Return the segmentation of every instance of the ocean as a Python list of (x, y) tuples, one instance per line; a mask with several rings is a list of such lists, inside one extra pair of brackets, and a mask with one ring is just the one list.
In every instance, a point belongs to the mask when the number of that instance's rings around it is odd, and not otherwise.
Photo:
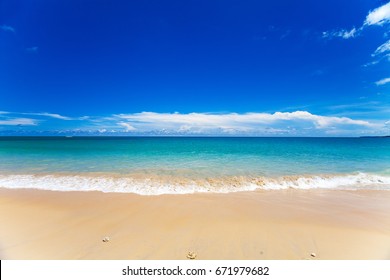
[(91, 191), (136, 193), (141, 195), (184, 194), (203, 192), (222, 193), (245, 191), (283, 189), (346, 189), (350, 190), (371, 189), (390, 190), (390, 138), (255, 138), (225, 137), (0, 137), (0, 188), (28, 188), (61, 191)]

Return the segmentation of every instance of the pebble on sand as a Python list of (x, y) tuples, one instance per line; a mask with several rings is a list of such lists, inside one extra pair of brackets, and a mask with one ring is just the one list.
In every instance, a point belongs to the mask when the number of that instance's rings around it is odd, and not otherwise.
[(105, 237), (101, 240), (104, 242), (109, 242), (110, 240), (110, 238), (106, 236), (107, 237)]
[(311, 257), (315, 258), (316, 256), (316, 254), (314, 253), (309, 254), (311, 255)]
[(191, 251), (189, 253), (188, 251), (187, 258), (190, 259), (195, 259), (197, 256), (197, 254)]

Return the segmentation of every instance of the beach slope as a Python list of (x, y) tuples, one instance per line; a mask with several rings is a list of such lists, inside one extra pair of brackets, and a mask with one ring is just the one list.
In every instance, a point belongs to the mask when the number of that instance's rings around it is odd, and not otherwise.
[(246, 192), (223, 194), (208, 194), (141, 196), (132, 194), (91, 192), (64, 192), (29, 190), (25, 189), (13, 190), (0, 188), (0, 259), (186, 259), (188, 252), (194, 252), (197, 259), (390, 259), (390, 191), (289, 190)]

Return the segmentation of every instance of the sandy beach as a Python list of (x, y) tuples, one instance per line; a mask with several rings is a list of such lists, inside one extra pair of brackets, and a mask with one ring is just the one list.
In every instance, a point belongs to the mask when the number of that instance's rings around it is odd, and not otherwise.
[[(189, 251), (195, 252), (197, 259), (390, 259), (390, 192), (386, 191), (287, 190), (246, 192), (223, 194), (207, 194), (142, 196), (131, 194), (91, 192), (64, 192), (29, 190), (25, 189), (13, 190), (0, 188), (0, 259), (185, 259)], [(108, 242), (102, 241), (105, 236), (110, 237)]]

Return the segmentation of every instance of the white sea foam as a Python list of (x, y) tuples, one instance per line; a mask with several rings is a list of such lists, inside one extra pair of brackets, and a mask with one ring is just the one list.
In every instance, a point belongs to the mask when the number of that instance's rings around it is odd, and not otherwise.
[(287, 176), (275, 178), (263, 177), (249, 177), (239, 176), (212, 178), (191, 179), (187, 178), (170, 176), (147, 176), (90, 175), (86, 174), (80, 175), (71, 174), (63, 175), (54, 174), (44, 175), (0, 175), (0, 187), (15, 189), (28, 188), (35, 189), (59, 191), (91, 191), (133, 193), (144, 195), (179, 194), (206, 193), (224, 193), (244, 191), (264, 190), (295, 189), (346, 189), (350, 190), (367, 189), (371, 189), (390, 190), (390, 176), (362, 173), (355, 173), (353, 174), (322, 175)]

